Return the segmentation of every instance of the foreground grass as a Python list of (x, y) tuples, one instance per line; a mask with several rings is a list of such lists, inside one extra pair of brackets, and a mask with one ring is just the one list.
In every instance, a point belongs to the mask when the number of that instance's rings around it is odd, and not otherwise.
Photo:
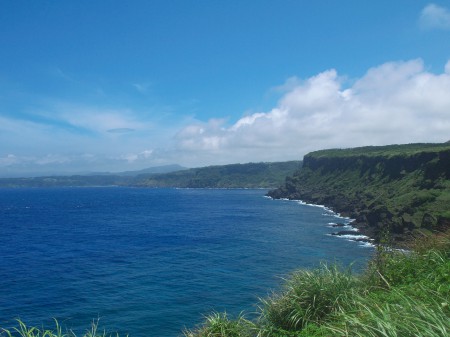
[[(18, 319), (18, 326), (12, 329), (0, 329), (0, 336), (15, 337), (78, 337), (73, 331), (64, 332), (60, 324), (55, 320), (55, 329), (48, 329), (33, 327), (28, 327), (25, 323)], [(101, 332), (98, 329), (98, 322), (93, 321), (89, 330), (87, 330), (81, 337), (112, 337), (114, 336), (118, 337), (118, 335), (108, 334), (105, 331)]]
[[(184, 333), (184, 337), (295, 337), (362, 336), (366, 337), (415, 336), (441, 337), (450, 335), (450, 232), (431, 238), (420, 238), (408, 252), (395, 251), (381, 246), (363, 275), (354, 275), (348, 270), (342, 270), (335, 266), (324, 265), (313, 271), (301, 270), (294, 273), (286, 281), (282, 290), (261, 301), (259, 308), (259, 318), (251, 322), (247, 321), (241, 316), (236, 320), (232, 320), (224, 314), (216, 314), (207, 318), (201, 327)], [(235, 328), (220, 330), (219, 326), (232, 326)]]
[[(260, 301), (257, 319), (249, 320), (242, 315), (232, 319), (225, 313), (213, 313), (205, 318), (204, 323), (193, 329), (186, 329), (181, 333), (186, 337), (330, 337), (354, 336), (375, 337), (416, 336), (441, 337), (450, 335), (450, 231), (442, 235), (418, 240), (408, 252), (395, 251), (380, 246), (364, 274), (354, 275), (348, 270), (343, 270), (336, 266), (323, 265), (313, 271), (299, 270), (286, 279), (284, 286), (281, 290)], [(19, 320), (17, 328), (2, 331), (0, 337), (77, 337), (71, 332), (63, 333), (58, 321), (54, 330), (46, 330), (27, 326)], [(95, 321), (90, 329), (82, 337), (101, 337), (112, 336), (98, 330)]]

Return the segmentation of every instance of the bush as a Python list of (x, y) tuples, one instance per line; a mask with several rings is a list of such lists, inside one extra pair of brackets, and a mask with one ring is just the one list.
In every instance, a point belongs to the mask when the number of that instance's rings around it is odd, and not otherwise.
[(235, 320), (230, 320), (226, 313), (213, 313), (205, 318), (205, 320), (202, 326), (194, 330), (185, 330), (183, 333), (185, 337), (250, 337), (253, 326), (251, 322), (247, 320), (241, 315)]
[(330, 267), (326, 265), (322, 265), (320, 269), (311, 271), (301, 270), (294, 273), (285, 283), (284, 290), (279, 294), (275, 294), (266, 299), (262, 300), (261, 315), (261, 326), (272, 327), (288, 331), (299, 331), (311, 324), (319, 324), (338, 308), (341, 302), (349, 291), (354, 288), (359, 288), (360, 283), (356, 277), (352, 276), (350, 270), (343, 272), (336, 266)]

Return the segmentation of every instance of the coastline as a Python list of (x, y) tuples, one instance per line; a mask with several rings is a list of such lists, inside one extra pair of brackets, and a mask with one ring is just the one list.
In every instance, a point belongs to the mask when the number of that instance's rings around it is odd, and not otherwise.
[(370, 248), (376, 247), (376, 239), (372, 237), (363, 231), (357, 225), (356, 219), (349, 216), (342, 215), (342, 214), (325, 205), (319, 204), (310, 203), (303, 200), (298, 199), (280, 198), (274, 198), (268, 195), (264, 196), (273, 200), (291, 201), (299, 204), (313, 207), (317, 207), (322, 209), (327, 213), (323, 213), (324, 216), (331, 216), (342, 221), (336, 222), (329, 222), (326, 227), (335, 228), (337, 232), (327, 233), (326, 235), (332, 236), (338, 238), (344, 239), (350, 241), (359, 243), (360, 246)]
[[(330, 234), (334, 236), (352, 241), (355, 241), (363, 243), (369, 247), (374, 247), (381, 245), (388, 247), (395, 250), (404, 250), (408, 251), (412, 242), (416, 241), (417, 237), (411, 234), (396, 234), (390, 231), (388, 233), (378, 226), (371, 226), (368, 222), (365, 214), (368, 209), (360, 208), (358, 212), (358, 207), (351, 208), (350, 202), (342, 203), (340, 205), (343, 209), (342, 211), (336, 210), (334, 206), (329, 206), (321, 204), (317, 204), (299, 199), (282, 197), (278, 198), (267, 195), (267, 197), (277, 200), (284, 200), (293, 201), (305, 205), (322, 208), (337, 218), (344, 220), (347, 223), (333, 223), (337, 228), (342, 227), (343, 230)], [(388, 223), (386, 228), (392, 225)]]

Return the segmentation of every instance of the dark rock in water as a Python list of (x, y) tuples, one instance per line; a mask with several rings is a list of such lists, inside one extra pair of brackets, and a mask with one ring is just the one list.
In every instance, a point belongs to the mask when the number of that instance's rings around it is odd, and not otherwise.
[(374, 240), (369, 238), (365, 238), (366, 237), (362, 238), (357, 238), (353, 239), (353, 241), (360, 242), (369, 243), (373, 243)]
[(349, 230), (347, 231), (341, 231), (333, 233), (331, 234), (334, 235), (340, 236), (345, 235), (351, 235), (360, 236), (364, 236), (364, 235), (356, 231), (353, 231)]
[(347, 225), (343, 223), (336, 223), (331, 226), (333, 227), (344, 227)]

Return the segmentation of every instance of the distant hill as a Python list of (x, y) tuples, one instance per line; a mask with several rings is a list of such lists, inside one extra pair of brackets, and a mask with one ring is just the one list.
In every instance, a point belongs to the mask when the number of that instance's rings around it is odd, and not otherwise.
[(135, 177), (144, 174), (153, 174), (166, 173), (174, 171), (179, 171), (187, 168), (175, 164), (171, 165), (158, 166), (136, 171), (128, 171), (115, 173), (105, 172), (99, 172), (82, 174), (68, 175), (58, 175), (34, 177), (12, 178), (0, 178), (0, 187), (57, 187), (72, 186), (77, 187), (100, 186), (127, 186), (132, 185)]
[(25, 178), (0, 178), (0, 188), (32, 187), (82, 187), (105, 186), (128, 186), (132, 178), (114, 175), (104, 174), (99, 174), (97, 175), (82, 175), (60, 176), (27, 177)]
[(303, 167), (292, 176), (287, 178), (285, 183), (279, 188), (269, 192), (270, 197), (279, 198), (299, 199), (308, 202), (327, 205), (337, 211), (356, 219), (355, 225), (370, 236), (380, 239), (386, 232), (390, 232), (390, 236), (397, 241), (405, 240), (421, 231), (440, 231), (450, 227), (450, 143), (441, 144), (414, 144), (364, 147), (351, 149), (337, 149), (317, 151), (304, 156)]
[(175, 165), (157, 167), (139, 171), (131, 171), (112, 174), (108, 173), (101, 173), (85, 175), (55, 176), (24, 178), (0, 178), (0, 187), (62, 187), (117, 186), (158, 187), (219, 188), (274, 188), (282, 184), (286, 176), (293, 174), (300, 166), (301, 161), (291, 161), (289, 162), (237, 164), (188, 169)]
[(301, 165), (301, 161), (287, 161), (289, 162), (259, 163), (235, 164), (197, 168), (157, 175), (141, 175), (136, 178), (135, 183), (137, 186), (150, 187), (170, 187), (193, 188), (273, 188), (282, 184), (287, 176), (293, 174)]
[(127, 176), (136, 176), (144, 174), (156, 174), (173, 172), (178, 171), (185, 170), (188, 168), (175, 164), (171, 165), (158, 166), (145, 169), (136, 171), (127, 171), (115, 173), (111, 173), (112, 175)]

